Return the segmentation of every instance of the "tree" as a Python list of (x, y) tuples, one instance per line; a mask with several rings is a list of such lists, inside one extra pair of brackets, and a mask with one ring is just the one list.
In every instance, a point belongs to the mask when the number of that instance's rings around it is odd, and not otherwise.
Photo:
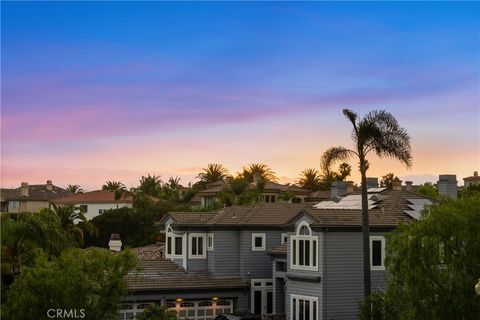
[(126, 190), (126, 189), (125, 185), (122, 182), (118, 181), (106, 181), (106, 183), (102, 186), (102, 190), (116, 191), (119, 190)]
[(153, 175), (152, 177), (149, 173), (147, 176), (142, 176), (141, 178), (139, 187), (136, 190), (136, 192), (155, 197), (159, 197), (160, 194), (162, 189), (162, 182), (159, 176)]
[(80, 193), (84, 193), (83, 187), (82, 189), (80, 185), (73, 185), (69, 184), (66, 189), (67, 192), (74, 194)]
[(306, 169), (301, 172), (299, 178), (298, 185), (303, 188), (313, 191), (317, 191), (321, 189), (321, 179), (320, 172), (316, 169), (309, 168), (311, 169)]
[(386, 292), (386, 302), (390, 308), (396, 311), (397, 319), (401, 320), (420, 319), (477, 319), (480, 312), (480, 298), (475, 294), (474, 286), (477, 282), (480, 274), (480, 243), (479, 239), (480, 231), (480, 193), (456, 200), (445, 198), (441, 200), (439, 205), (433, 206), (423, 211), (419, 220), (410, 224), (400, 226), (387, 236), (387, 257), (385, 261), (386, 267), (390, 274), (388, 290)]
[(232, 177), (228, 178), (227, 183), (222, 190), (218, 193), (217, 198), (220, 205), (230, 206), (233, 205), (250, 205), (257, 202), (260, 196), (260, 191), (261, 185), (252, 185), (252, 183), (241, 175), (233, 178)]
[(72, 245), (71, 241), (61, 229), (58, 217), (49, 212), (40, 212), (35, 214), (25, 213), (16, 216), (4, 215), (0, 216), (1, 225), (2, 265), (2, 270), (7, 271), (8, 275), (15, 277), (19, 275), (23, 264), (31, 264), (33, 251), (37, 248), (43, 248), (48, 254), (57, 255), (65, 248)]
[(325, 190), (330, 190), (331, 184), (335, 181), (344, 181), (351, 173), (351, 166), (347, 163), (341, 163), (339, 166), (339, 171), (337, 172), (332, 168), (333, 162), (332, 160), (328, 158), (329, 154), (325, 153), (321, 156), (320, 162), (320, 166), (322, 173), (320, 176), (321, 187), (319, 188)]
[(161, 306), (157, 304), (155, 304), (148, 307), (144, 310), (144, 312), (139, 315), (135, 316), (137, 320), (176, 320), (177, 318), (176, 311), (168, 309), (166, 306)]
[(388, 189), (392, 189), (393, 187), (393, 182), (395, 179), (399, 179), (392, 173), (387, 173), (386, 175), (382, 176), (382, 178), (380, 182), (380, 186), (383, 187), (387, 187)]
[(50, 258), (44, 253), (38, 254), (33, 267), (25, 267), (20, 275), (10, 288), (2, 315), (5, 319), (14, 320), (28, 320), (45, 319), (47, 310), (59, 308), (69, 310), (76, 310), (77, 315), (84, 313), (86, 319), (117, 319), (117, 306), (122, 295), (126, 294), (126, 286), (124, 278), (128, 272), (134, 269), (136, 264), (136, 257), (129, 250), (115, 254), (106, 249), (94, 248), (84, 249), (72, 248), (64, 251), (59, 258)]
[(295, 194), (291, 192), (287, 191), (279, 195), (279, 200), (281, 200), (287, 203), (293, 199), (295, 198)]
[(198, 178), (205, 184), (212, 183), (220, 181), (224, 181), (229, 175), (228, 170), (221, 164), (215, 164), (209, 163), (211, 164), (207, 164), (207, 167), (202, 169), (203, 171), (197, 175), (197, 179)]
[(369, 234), (368, 198), (366, 178), (367, 164), (367, 157), (370, 152), (374, 152), (379, 157), (389, 157), (397, 159), (404, 163), (407, 167), (411, 167), (412, 159), (410, 143), (410, 138), (406, 130), (400, 127), (396, 119), (388, 112), (381, 110), (370, 111), (367, 115), (359, 119), (356, 113), (348, 109), (344, 109), (343, 113), (353, 126), (352, 137), (354, 145), (354, 149), (348, 149), (344, 147), (333, 147), (327, 150), (324, 154), (323, 160), (327, 166), (337, 161), (347, 160), (352, 157), (358, 158), (361, 176), (362, 206), (363, 258), (364, 280), (364, 299), (367, 300), (371, 293), (371, 289)]
[(267, 165), (260, 163), (252, 163), (245, 168), (244, 166), (242, 176), (250, 182), (253, 182), (257, 180), (264, 182), (277, 182), (278, 179), (274, 171)]
[(88, 221), (83, 213), (79, 208), (72, 205), (66, 206), (59, 206), (52, 204), (52, 209), (44, 209), (52, 213), (57, 216), (59, 220), (60, 226), (64, 231), (74, 239), (82, 246), (84, 245), (84, 240), (86, 232), (91, 236), (98, 236), (98, 230), (95, 225)]
[(426, 183), (424, 184), (419, 186), (417, 190), (417, 194), (418, 192), (419, 194), (433, 198), (438, 198), (438, 190), (435, 186), (430, 183)]
[(344, 162), (339, 165), (338, 176), (340, 181), (344, 181), (351, 173), (351, 165), (348, 165), (350, 164)]

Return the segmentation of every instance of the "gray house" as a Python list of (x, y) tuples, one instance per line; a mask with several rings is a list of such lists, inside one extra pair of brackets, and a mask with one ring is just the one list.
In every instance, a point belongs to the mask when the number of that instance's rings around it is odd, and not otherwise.
[[(315, 205), (287, 203), (262, 203), (252, 206), (234, 206), (207, 213), (170, 212), (157, 224), (166, 234), (165, 259), (147, 262), (141, 261), (145, 271), (131, 275), (128, 280), (130, 292), (128, 299), (129, 305), (137, 314), (148, 303), (159, 303), (166, 304), (177, 311), (180, 318), (211, 320), (216, 314), (247, 309), (256, 314), (268, 315), (272, 314), (283, 315), (290, 320), (313, 320), (356, 319), (358, 301), (362, 298), (363, 290), (361, 215), (360, 192), (345, 194), (337, 192), (333, 200), (321, 202)], [(429, 199), (394, 185), (394, 190), (383, 188), (369, 188), (369, 198), (371, 233), (370, 242), (371, 248), (372, 288), (379, 291), (385, 288), (385, 271), (384, 262), (386, 242), (383, 234), (392, 230), (401, 222), (408, 222), (418, 218), (423, 207), (433, 202)]]

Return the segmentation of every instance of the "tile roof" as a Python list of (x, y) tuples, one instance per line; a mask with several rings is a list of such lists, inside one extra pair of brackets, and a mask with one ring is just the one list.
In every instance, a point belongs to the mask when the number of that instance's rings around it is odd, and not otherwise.
[(331, 191), (324, 191), (323, 190), (319, 191), (311, 192), (307, 199), (307, 200), (311, 201), (318, 200), (323, 200), (330, 199), (331, 193)]
[(284, 243), (279, 245), (269, 250), (268, 253), (274, 255), (286, 255), (287, 253), (287, 244), (286, 242)]
[[(309, 195), (311, 191), (303, 188), (292, 185), (285, 185), (277, 183), (271, 182), (264, 182), (263, 193), (278, 193), (291, 192), (296, 194), (300, 194)], [(197, 193), (197, 195), (202, 196), (215, 195), (225, 187), (227, 183), (219, 183), (215, 184), (211, 184), (207, 186), (207, 188)], [(256, 187), (255, 186), (254, 182), (249, 186), (252, 188)]]
[(28, 185), (28, 196), (22, 196), (21, 192), (21, 188), (11, 189), (0, 189), (1, 197), (2, 201), (13, 200), (49, 200), (68, 195), (68, 192), (64, 189), (54, 185), (51, 186), (52, 191), (48, 189), (47, 184), (43, 184), (39, 185)]
[(108, 190), (97, 190), (95, 191), (87, 192), (83, 193), (71, 194), (57, 199), (53, 202), (60, 204), (68, 204), (91, 203), (132, 203), (132, 196), (127, 196), (123, 195), (119, 200), (115, 200), (115, 192)]
[(227, 288), (239, 288), (248, 287), (247, 283), (242, 280), (238, 277), (215, 277), (206, 272), (189, 272), (180, 267), (170, 260), (164, 259), (158, 260), (138, 260), (139, 271), (131, 273), (125, 277), (127, 288), (131, 291), (146, 291), (153, 290), (157, 291), (168, 290), (186, 290), (212, 288), (218, 289)]
[(165, 252), (165, 244), (163, 243), (157, 243), (153, 244), (140, 247), (130, 248), (131, 251), (136, 255), (139, 260), (149, 261), (152, 260), (156, 260), (164, 258)]

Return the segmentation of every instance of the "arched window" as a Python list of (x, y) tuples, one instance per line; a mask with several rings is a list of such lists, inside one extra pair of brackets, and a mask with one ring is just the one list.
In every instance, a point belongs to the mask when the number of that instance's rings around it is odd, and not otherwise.
[(292, 269), (307, 270), (318, 271), (318, 237), (313, 235), (311, 228), (307, 222), (303, 221), (297, 226), (296, 235), (291, 237), (290, 248), (290, 264)]

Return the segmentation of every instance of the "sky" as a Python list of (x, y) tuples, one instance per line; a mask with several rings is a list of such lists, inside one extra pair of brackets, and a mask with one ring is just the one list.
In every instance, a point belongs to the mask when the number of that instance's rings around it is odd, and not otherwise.
[[(304, 168), (319, 168), (320, 155), (331, 146), (351, 146), (351, 125), (341, 113), (344, 107), (363, 115), (372, 110), (381, 109), (390, 111), (411, 136), (413, 165), (409, 170), (396, 160), (370, 157), (371, 166), (368, 175), (380, 177), (389, 172), (416, 183), (438, 180), (438, 174), (456, 174), (460, 186), (462, 179), (480, 168), (480, 4), (476, 2), (301, 2), (14, 2), (1, 1), (1, 187), (18, 187), (23, 180), (33, 185), (51, 179), (55, 185), (79, 184), (86, 190), (97, 190), (106, 180), (119, 180), (134, 187), (142, 175), (180, 176), (185, 186), (209, 163), (223, 163), (233, 175), (252, 162), (268, 163), (284, 183), (294, 183)], [(356, 161), (352, 160), (352, 180), (359, 181)]]

